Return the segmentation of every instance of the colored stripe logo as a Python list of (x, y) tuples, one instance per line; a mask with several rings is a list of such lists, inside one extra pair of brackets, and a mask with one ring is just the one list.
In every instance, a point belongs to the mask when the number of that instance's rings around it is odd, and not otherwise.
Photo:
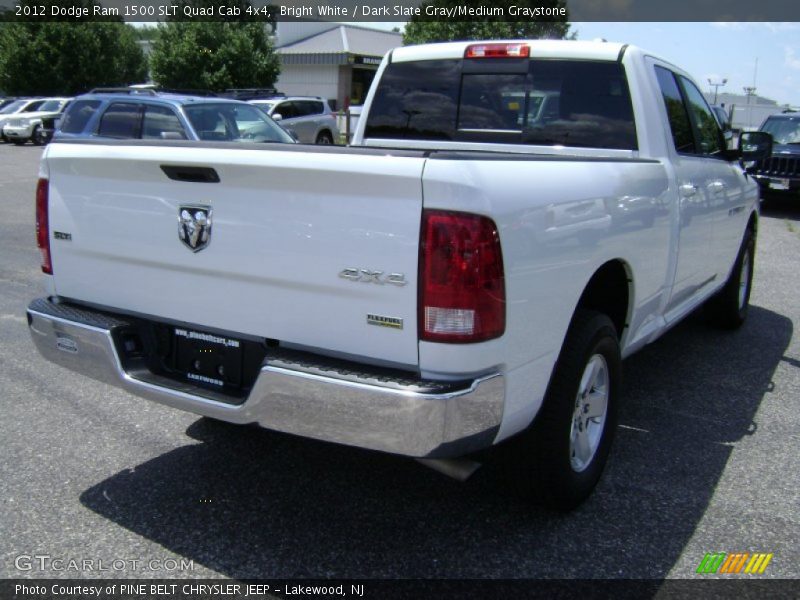
[(698, 567), (696, 572), (700, 574), (763, 574), (774, 555), (773, 553), (731, 553), (719, 552), (717, 553), (706, 553)]

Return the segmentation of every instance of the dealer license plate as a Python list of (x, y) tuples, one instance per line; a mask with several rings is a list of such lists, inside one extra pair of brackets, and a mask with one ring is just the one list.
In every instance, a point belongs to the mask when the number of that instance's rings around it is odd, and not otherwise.
[(194, 383), (220, 389), (226, 386), (234, 386), (238, 387), (242, 385), (243, 358), (243, 343), (239, 340), (205, 332), (175, 327), (174, 331), (175, 339), (175, 367), (190, 381)]

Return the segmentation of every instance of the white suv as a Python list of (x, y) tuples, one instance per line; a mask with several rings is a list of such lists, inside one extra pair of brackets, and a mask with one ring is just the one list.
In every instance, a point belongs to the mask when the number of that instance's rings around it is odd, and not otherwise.
[(0, 138), (5, 142), (10, 141), (2, 131), (4, 126), (9, 119), (25, 116), (23, 113), (30, 113), (38, 110), (40, 106), (44, 103), (45, 99), (39, 98), (23, 98), (14, 101), (8, 104), (0, 110)]
[(48, 98), (41, 101), (33, 111), (29, 109), (36, 105), (30, 105), (28, 110), (12, 114), (2, 123), (2, 134), (5, 139), (17, 145), (23, 145), (29, 140), (38, 145), (40, 137), (39, 133), (44, 118), (57, 118), (61, 115), (71, 99), (67, 98)]
[(337, 142), (339, 138), (339, 130), (336, 123), (336, 118), (326, 101), (320, 97), (307, 97), (295, 96), (293, 97), (282, 97), (267, 99), (251, 100), (250, 103), (261, 108), (283, 127), (295, 135), (300, 143), (330, 144)]

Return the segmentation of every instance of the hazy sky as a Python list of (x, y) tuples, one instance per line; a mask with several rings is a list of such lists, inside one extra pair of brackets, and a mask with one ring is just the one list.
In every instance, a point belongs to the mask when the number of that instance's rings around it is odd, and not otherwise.
[(708, 79), (712, 78), (715, 82), (727, 77), (728, 83), (718, 91), (742, 94), (744, 86), (753, 86), (755, 67), (758, 60), (755, 82), (756, 94), (775, 100), (779, 103), (800, 107), (800, 23), (791, 22), (775, 23), (610, 23), (588, 22), (571, 24), (581, 40), (604, 38), (610, 41), (629, 43), (645, 48), (689, 72), (705, 91), (709, 91)]

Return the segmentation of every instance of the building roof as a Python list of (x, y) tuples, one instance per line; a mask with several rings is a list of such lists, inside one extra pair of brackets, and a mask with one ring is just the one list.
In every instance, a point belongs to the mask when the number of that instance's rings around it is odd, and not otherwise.
[(333, 25), (330, 29), (277, 48), (277, 52), (282, 55), (337, 54), (348, 54), (364, 56), (383, 57), (388, 50), (402, 45), (402, 35), (399, 33), (349, 25)]

